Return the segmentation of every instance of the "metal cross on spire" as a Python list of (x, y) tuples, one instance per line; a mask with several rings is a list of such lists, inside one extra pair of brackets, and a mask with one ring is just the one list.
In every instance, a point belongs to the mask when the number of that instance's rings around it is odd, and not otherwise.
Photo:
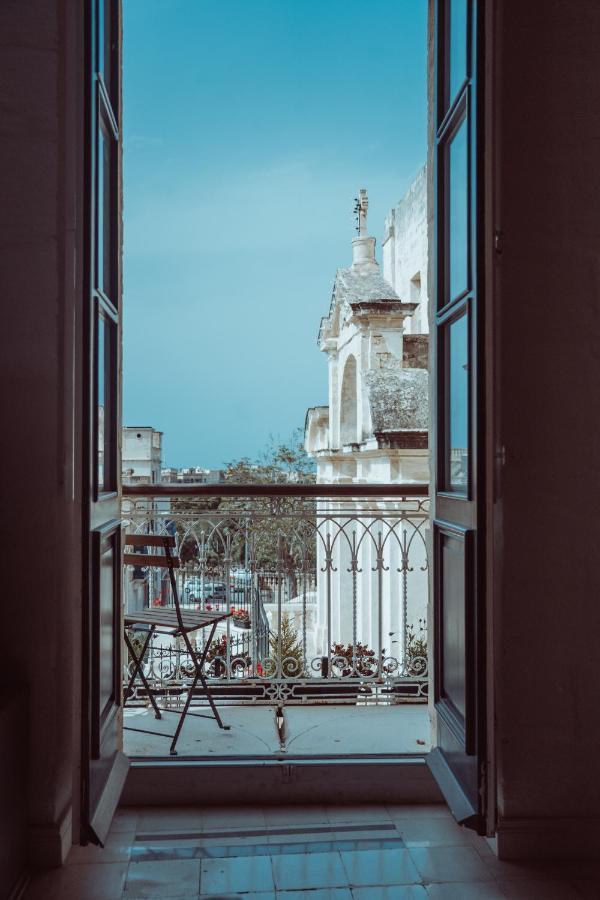
[(368, 201), (367, 190), (362, 187), (359, 191), (359, 196), (355, 198), (354, 214), (357, 223), (356, 228), (359, 237), (367, 236), (367, 221)]

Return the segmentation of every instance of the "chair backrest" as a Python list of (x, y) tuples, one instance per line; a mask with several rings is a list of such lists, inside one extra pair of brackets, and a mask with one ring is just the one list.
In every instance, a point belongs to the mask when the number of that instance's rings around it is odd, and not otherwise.
[(127, 534), (124, 543), (126, 547), (161, 547), (165, 549), (165, 554), (152, 554), (124, 552), (124, 564), (139, 566), (148, 566), (168, 568), (179, 568), (180, 562), (179, 557), (171, 555), (170, 548), (175, 548), (175, 538), (171, 535)]
[(173, 569), (181, 567), (179, 558), (171, 554), (171, 549), (176, 546), (174, 537), (170, 535), (126, 534), (124, 544), (133, 547), (163, 547), (165, 554), (124, 553), (123, 559), (125, 564), (140, 566), (147, 566), (168, 568), (171, 586), (179, 628), (188, 645), (188, 641), (185, 631), (179, 600), (175, 575)]

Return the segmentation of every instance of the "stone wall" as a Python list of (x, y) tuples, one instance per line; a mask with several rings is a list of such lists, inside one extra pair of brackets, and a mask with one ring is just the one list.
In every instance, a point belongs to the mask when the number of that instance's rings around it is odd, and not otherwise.
[(427, 167), (423, 166), (400, 202), (392, 208), (386, 218), (383, 242), (383, 273), (403, 302), (418, 302), (419, 306), (414, 315), (405, 322), (405, 331), (409, 333), (425, 333), (429, 332), (428, 313), (428, 292), (427, 179)]
[(403, 342), (403, 366), (407, 368), (429, 369), (429, 336), (426, 334), (405, 334)]
[[(23, 804), (27, 824), (29, 861), (32, 866), (59, 865), (71, 845), (72, 825), (77, 834), (79, 792), (81, 683), (82, 485), (82, 319), (83, 199), (80, 191), (82, 158), (83, 4), (52, 0), (7, 1), (0, 4), (0, 99), (4, 116), (0, 141), (0, 280), (2, 289), (3, 319), (0, 340), (1, 393), (0, 412), (5, 428), (0, 453), (2, 471), (18, 475), (4, 478), (2, 495), (6, 511), (2, 540), (5, 557), (3, 620), (0, 632), (0, 677), (6, 690), (27, 688), (27, 741), (16, 732), (11, 736), (27, 767), (28, 794)], [(0, 884), (0, 895), (8, 896), (9, 886)]]

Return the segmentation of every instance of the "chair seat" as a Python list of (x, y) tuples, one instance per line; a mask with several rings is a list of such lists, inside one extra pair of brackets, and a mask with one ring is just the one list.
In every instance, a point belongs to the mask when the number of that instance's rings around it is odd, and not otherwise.
[[(176, 632), (180, 630), (176, 609), (167, 607), (153, 607), (124, 614), (124, 622), (126, 626), (140, 625), (171, 629)], [(226, 619), (231, 616), (231, 612), (215, 613), (203, 611), (194, 611), (182, 610), (181, 614), (184, 630), (188, 633)]]

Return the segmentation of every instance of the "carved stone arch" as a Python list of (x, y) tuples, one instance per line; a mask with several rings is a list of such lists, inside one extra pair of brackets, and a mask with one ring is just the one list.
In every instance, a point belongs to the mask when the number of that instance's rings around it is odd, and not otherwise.
[(344, 367), (340, 397), (340, 441), (342, 445), (359, 442), (358, 429), (358, 404), (357, 365), (355, 356), (351, 354), (347, 357)]

